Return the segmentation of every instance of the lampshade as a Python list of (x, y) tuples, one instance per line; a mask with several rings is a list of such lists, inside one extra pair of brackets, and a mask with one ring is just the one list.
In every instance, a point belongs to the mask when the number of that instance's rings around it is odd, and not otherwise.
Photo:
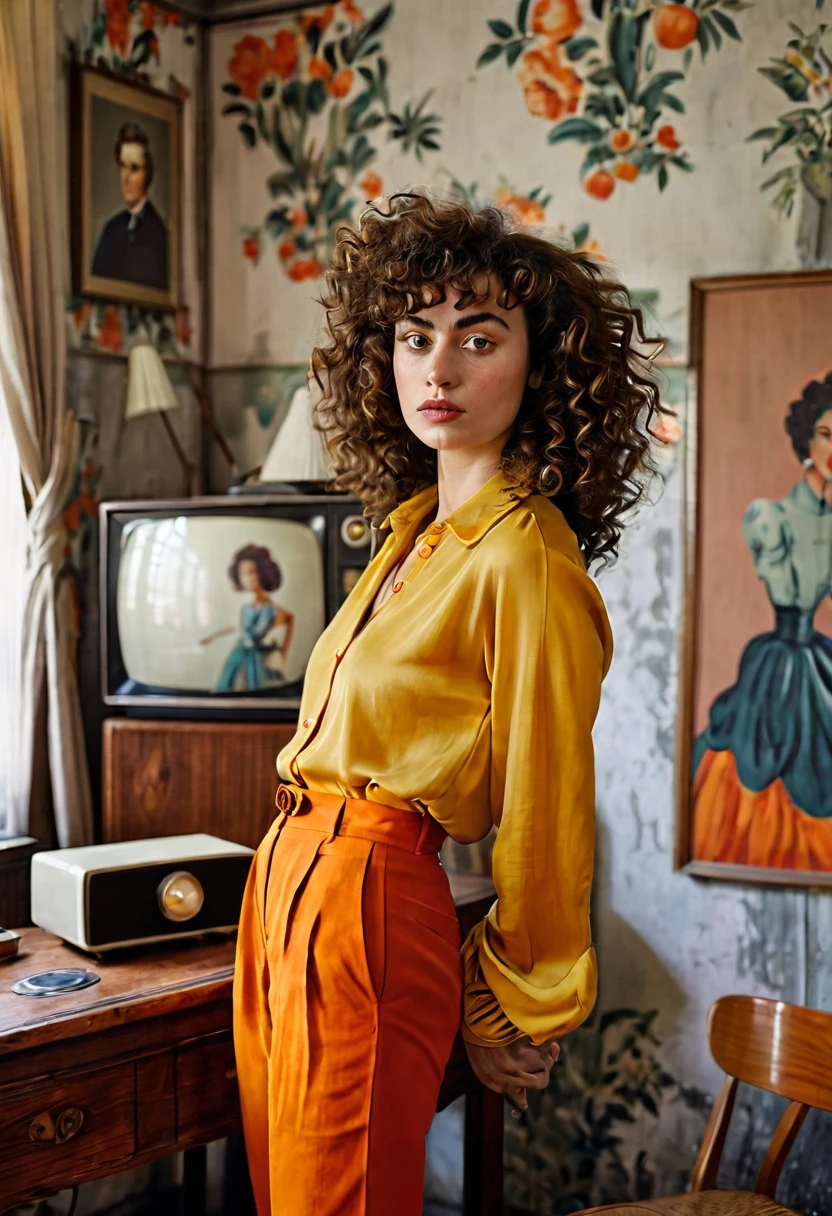
[(333, 476), (323, 437), (313, 426), (312, 399), (308, 388), (300, 387), (294, 392), (288, 412), (266, 457), (258, 479), (263, 482), (327, 481)]
[(129, 420), (144, 414), (167, 411), (178, 407), (179, 402), (157, 349), (148, 343), (140, 343), (131, 349), (128, 360), (128, 385), (125, 418)]

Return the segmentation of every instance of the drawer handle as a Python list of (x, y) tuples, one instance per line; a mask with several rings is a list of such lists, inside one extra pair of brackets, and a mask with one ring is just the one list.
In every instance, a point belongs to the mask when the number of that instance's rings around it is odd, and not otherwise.
[(83, 1112), (78, 1108), (66, 1108), (55, 1121), (47, 1110), (34, 1118), (29, 1128), (29, 1138), (34, 1142), (54, 1142), (58, 1144), (66, 1143), (78, 1133), (83, 1123)]

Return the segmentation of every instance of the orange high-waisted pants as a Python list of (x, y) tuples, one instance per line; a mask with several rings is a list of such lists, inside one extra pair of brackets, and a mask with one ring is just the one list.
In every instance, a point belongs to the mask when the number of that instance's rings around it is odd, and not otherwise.
[(361, 800), (335, 797), (284, 784), (278, 791), (279, 814), (255, 855), (241, 911), (234, 990), (234, 1038), (247, 1153), (259, 1216), (421, 1216), (426, 1135), (461, 1015), (460, 931), (447, 879), (437, 857), (445, 832), (431, 817)]

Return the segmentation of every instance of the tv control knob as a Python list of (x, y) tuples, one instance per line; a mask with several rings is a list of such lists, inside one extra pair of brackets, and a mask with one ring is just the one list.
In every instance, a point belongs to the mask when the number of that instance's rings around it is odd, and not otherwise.
[(176, 871), (165, 877), (160, 883), (157, 889), (157, 897), (160, 909), (165, 917), (172, 921), (179, 922), (190, 920), (198, 914), (204, 904), (204, 892), (201, 884), (195, 876), (185, 871)]
[(344, 542), (349, 548), (360, 548), (370, 543), (371, 531), (369, 523), (365, 517), (358, 515), (349, 515), (343, 521), (341, 527), (341, 535)]

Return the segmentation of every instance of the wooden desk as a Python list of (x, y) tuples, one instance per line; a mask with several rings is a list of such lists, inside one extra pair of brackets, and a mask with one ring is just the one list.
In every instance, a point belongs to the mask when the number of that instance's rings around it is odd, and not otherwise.
[[(37, 928), (22, 929), (19, 957), (0, 965), (0, 1210), (240, 1132), (240, 1118), (231, 1029), (231, 991), (235, 941), (218, 939), (153, 948), (102, 961), (91, 959)], [(465, 1151), (465, 1216), (498, 1216), (502, 1211), (502, 1097), (484, 1090), (473, 1077), (459, 1039), (446, 1072), (439, 1108), (467, 1092)], [(53, 968), (87, 966), (101, 976), (100, 984), (64, 997), (20, 998), (9, 990), (16, 979)], [(459, 918), (464, 932), (483, 915), (492, 898), (484, 879), (461, 876), (453, 880)], [(198, 1211), (192, 1196), (187, 1209)]]

